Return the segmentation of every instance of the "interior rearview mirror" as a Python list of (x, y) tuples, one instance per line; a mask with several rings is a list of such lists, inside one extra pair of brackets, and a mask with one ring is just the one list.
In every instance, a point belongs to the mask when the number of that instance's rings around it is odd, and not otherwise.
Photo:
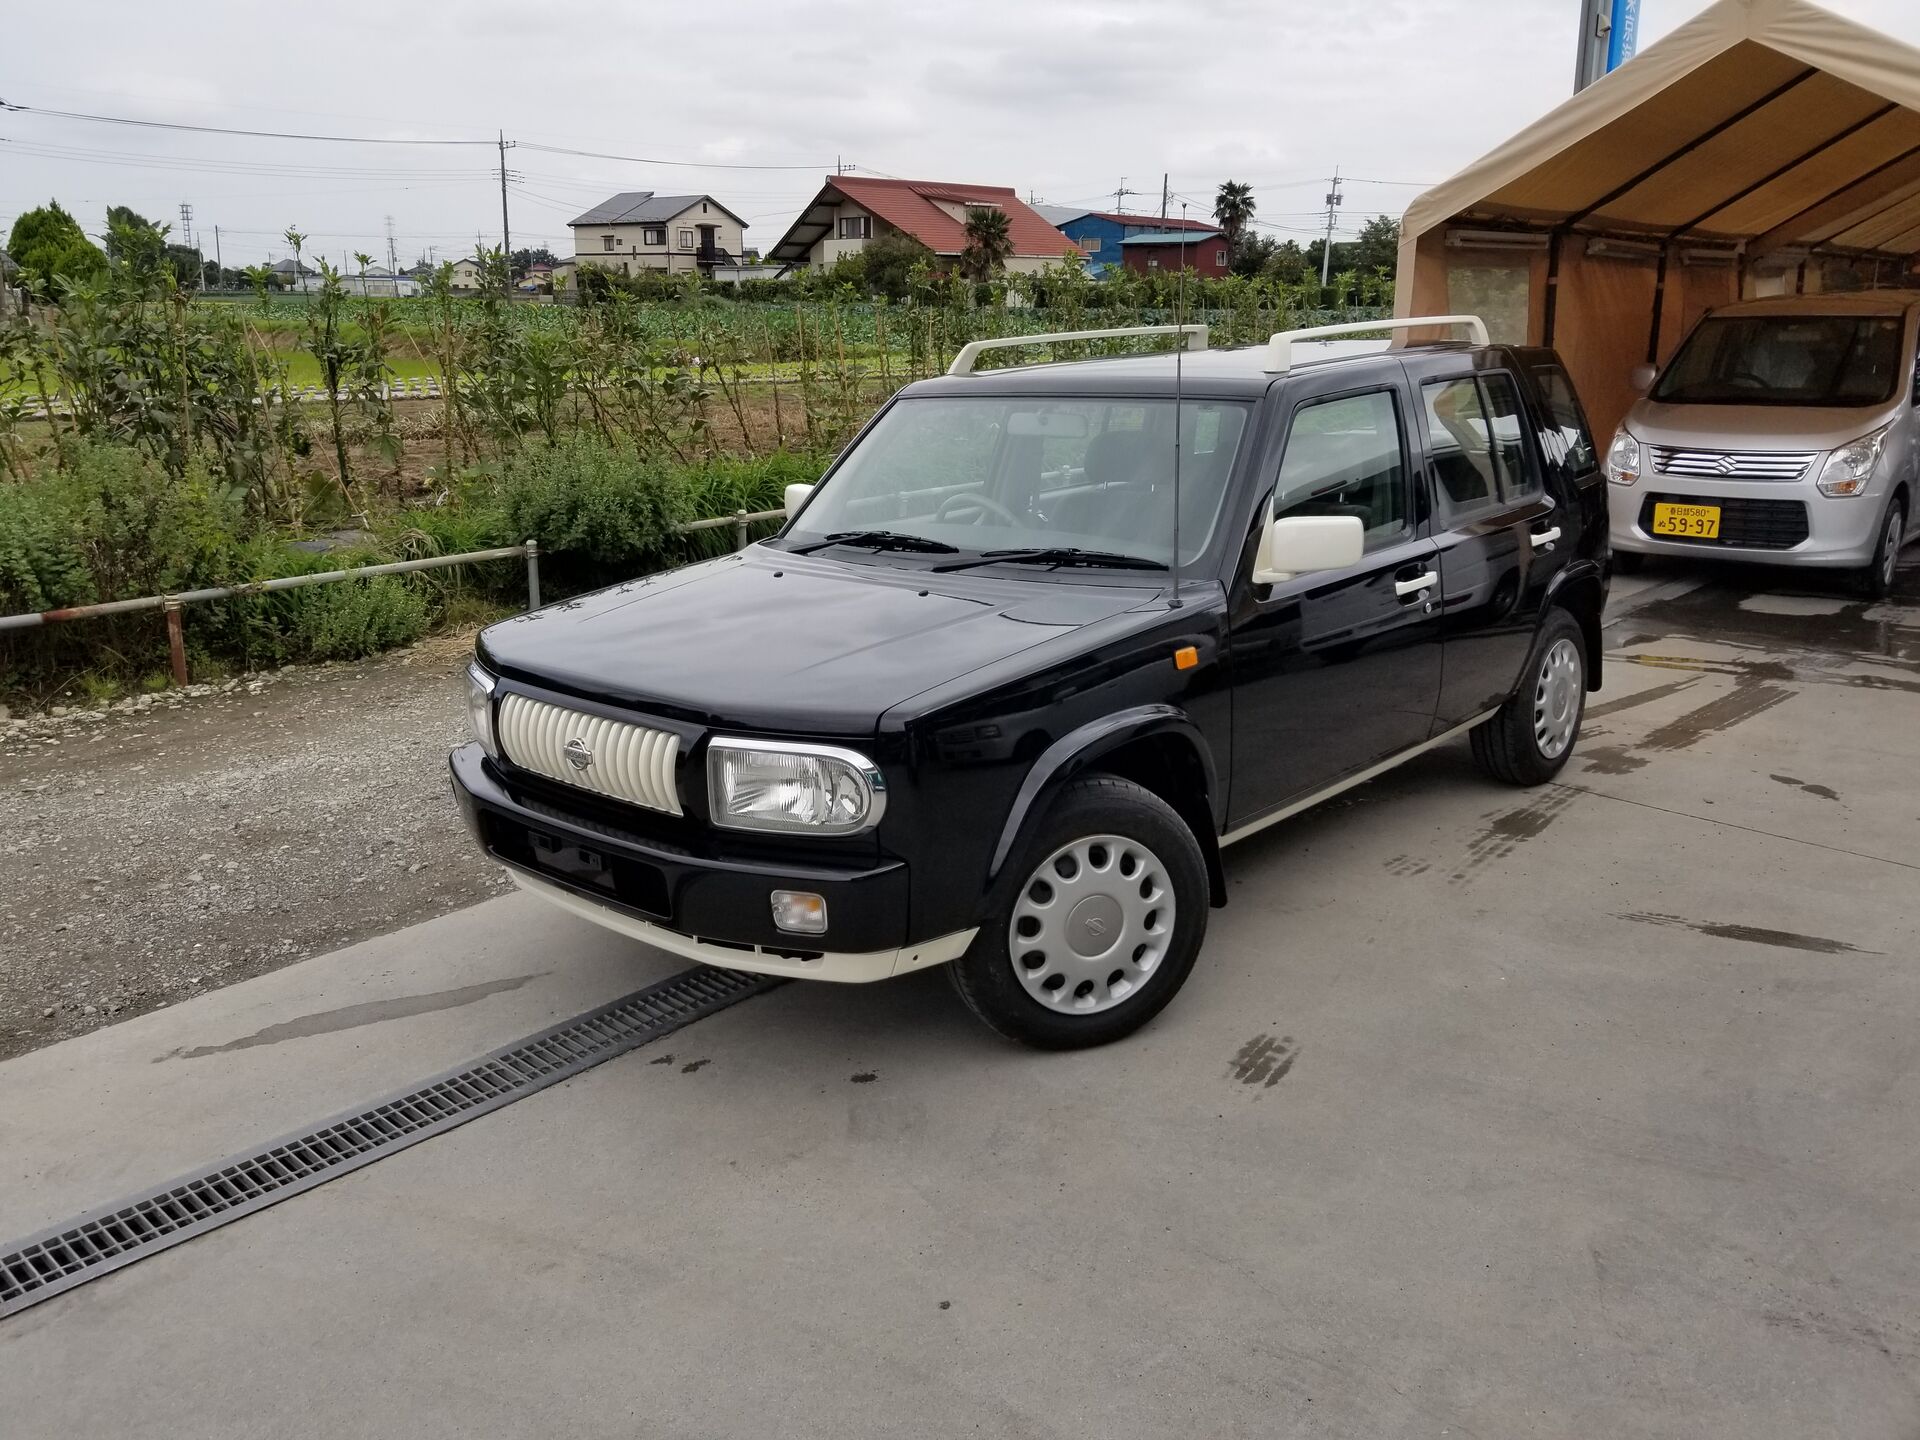
[(1261, 538), (1254, 561), (1253, 581), (1257, 584), (1271, 584), (1288, 580), (1302, 574), (1347, 569), (1360, 563), (1364, 550), (1364, 524), (1358, 516), (1294, 516), (1272, 521)]
[(784, 487), (783, 506), (786, 516), (790, 518), (802, 507), (815, 486), (807, 483), (794, 483)]
[(1657, 368), (1648, 362), (1634, 366), (1630, 373), (1630, 384), (1635, 393), (1644, 395), (1650, 391), (1657, 377)]

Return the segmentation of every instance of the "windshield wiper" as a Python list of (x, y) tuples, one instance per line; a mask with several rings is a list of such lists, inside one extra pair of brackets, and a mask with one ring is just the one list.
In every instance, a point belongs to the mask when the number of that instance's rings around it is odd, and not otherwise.
[(948, 572), (998, 563), (1039, 564), (1055, 566), (1075, 566), (1161, 570), (1169, 569), (1166, 564), (1153, 559), (1115, 552), (1065, 547), (1036, 547), (987, 551), (975, 558), (931, 567), (934, 572)]
[(857, 530), (833, 533), (801, 545), (790, 547), (790, 553), (805, 554), (836, 544), (869, 547), (874, 549), (947, 554), (958, 553), (958, 547), (940, 541), (905, 533), (876, 530)]

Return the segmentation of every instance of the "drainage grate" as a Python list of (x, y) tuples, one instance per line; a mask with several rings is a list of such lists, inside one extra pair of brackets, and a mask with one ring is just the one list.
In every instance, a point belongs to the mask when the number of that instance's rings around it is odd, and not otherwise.
[(498, 1051), (407, 1091), (46, 1231), (0, 1254), (0, 1318), (356, 1169), (526, 1096), (784, 982), (776, 978), (700, 966)]

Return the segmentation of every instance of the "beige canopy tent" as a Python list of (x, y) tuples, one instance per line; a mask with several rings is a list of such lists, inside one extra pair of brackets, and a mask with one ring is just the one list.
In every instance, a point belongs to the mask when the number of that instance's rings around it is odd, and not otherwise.
[(1417, 199), (1404, 216), (1397, 300), (1400, 315), (1472, 312), (1484, 315), (1498, 340), (1555, 345), (1567, 360), (1602, 443), (1634, 400), (1629, 376), (1636, 363), (1664, 361), (1704, 310), (1744, 297), (1910, 284), (1920, 243), (1920, 52), (1801, 0), (1722, 0), (1456, 176)]

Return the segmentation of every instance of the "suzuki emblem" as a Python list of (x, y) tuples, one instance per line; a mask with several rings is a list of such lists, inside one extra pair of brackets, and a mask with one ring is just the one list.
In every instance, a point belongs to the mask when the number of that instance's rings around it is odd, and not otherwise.
[(568, 741), (563, 752), (569, 764), (578, 771), (585, 771), (593, 762), (592, 751), (582, 739), (576, 737)]
[(1731, 455), (1723, 454), (1715, 461), (1714, 468), (1720, 475), (1731, 475), (1738, 469), (1738, 461)]

